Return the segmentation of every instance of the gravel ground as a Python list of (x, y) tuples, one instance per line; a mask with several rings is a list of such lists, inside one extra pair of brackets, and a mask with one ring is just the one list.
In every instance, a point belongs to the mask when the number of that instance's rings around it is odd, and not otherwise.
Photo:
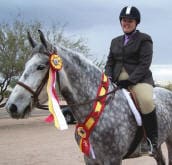
[[(9, 118), (8, 114), (3, 110), (0, 109), (0, 165), (53, 165), (57, 164), (58, 165), (84, 165), (83, 156), (78, 147), (74, 139), (74, 133), (75, 125), (69, 125), (69, 129), (64, 131), (60, 131), (55, 128), (53, 124), (48, 124), (43, 121), (48, 113), (49, 112), (45, 111), (35, 110), (31, 117), (27, 119), (17, 120)], [(155, 161), (149, 157), (140, 157), (140, 158), (125, 160), (122, 165), (131, 165), (135, 164), (144, 165), (156, 165)], [(166, 156), (167, 155), (166, 148), (163, 144), (163, 150)]]

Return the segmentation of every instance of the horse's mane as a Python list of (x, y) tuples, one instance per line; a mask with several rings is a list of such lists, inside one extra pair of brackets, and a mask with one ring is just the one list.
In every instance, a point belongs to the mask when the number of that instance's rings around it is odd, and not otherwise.
[(80, 67), (89, 68), (89, 70), (91, 66), (92, 67), (101, 72), (100, 68), (93, 63), (90, 59), (83, 54), (79, 52), (77, 52), (73, 50), (60, 45), (60, 46), (57, 47), (56, 45), (57, 50), (57, 54), (59, 50), (59, 53), (63, 53), (58, 55), (62, 55), (62, 57), (64, 53), (65, 54), (65, 58), (71, 58), (69, 59), (68, 60), (68, 61), (72, 60), (71, 63), (74, 60)]

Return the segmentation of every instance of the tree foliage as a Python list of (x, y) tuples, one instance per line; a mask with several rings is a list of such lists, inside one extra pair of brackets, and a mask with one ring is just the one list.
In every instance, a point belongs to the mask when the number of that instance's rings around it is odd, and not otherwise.
[(37, 31), (35, 30), (41, 27), (41, 25), (40, 24), (36, 22), (32, 25), (28, 25), (23, 23), (24, 22), (16, 21), (11, 25), (7, 24), (0, 24), (0, 41), (1, 39), (0, 46), (0, 63), (1, 73), (4, 78), (11, 78), (15, 76), (18, 76), (23, 68), (23, 62), (24, 64), (27, 59), (30, 54), (30, 49), (27, 45), (27, 30), (31, 27), (33, 31)]

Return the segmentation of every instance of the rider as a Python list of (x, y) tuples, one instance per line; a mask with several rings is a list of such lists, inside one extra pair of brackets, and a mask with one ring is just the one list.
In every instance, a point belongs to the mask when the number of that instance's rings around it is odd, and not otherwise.
[(143, 123), (147, 136), (151, 142), (153, 147), (153, 154), (157, 149), (158, 133), (157, 124), (157, 120), (154, 102), (153, 99), (153, 87), (154, 83), (153, 79), (152, 74), (149, 68), (151, 64), (152, 60), (153, 50), (153, 43), (151, 38), (148, 34), (142, 33), (138, 30), (136, 30), (137, 26), (140, 22), (140, 12), (136, 7), (132, 6), (125, 6), (121, 11), (119, 18), (120, 22), (124, 35), (119, 36), (113, 39), (111, 42), (110, 50), (105, 67), (105, 72), (108, 77), (121, 88), (130, 88), (135, 94), (140, 107)]

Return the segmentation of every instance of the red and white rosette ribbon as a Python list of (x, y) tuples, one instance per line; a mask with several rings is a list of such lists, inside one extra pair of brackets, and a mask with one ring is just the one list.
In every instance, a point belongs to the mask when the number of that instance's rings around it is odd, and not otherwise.
[(50, 122), (54, 121), (55, 127), (60, 129), (61, 130), (67, 129), (68, 127), (68, 126), (59, 105), (59, 101), (58, 97), (56, 93), (56, 87), (55, 89), (56, 81), (56, 71), (59, 71), (62, 67), (62, 61), (60, 57), (56, 54), (52, 54), (50, 57), (50, 63), (49, 76), (47, 85), (48, 103), (49, 110), (51, 114), (45, 119), (46, 122)]

